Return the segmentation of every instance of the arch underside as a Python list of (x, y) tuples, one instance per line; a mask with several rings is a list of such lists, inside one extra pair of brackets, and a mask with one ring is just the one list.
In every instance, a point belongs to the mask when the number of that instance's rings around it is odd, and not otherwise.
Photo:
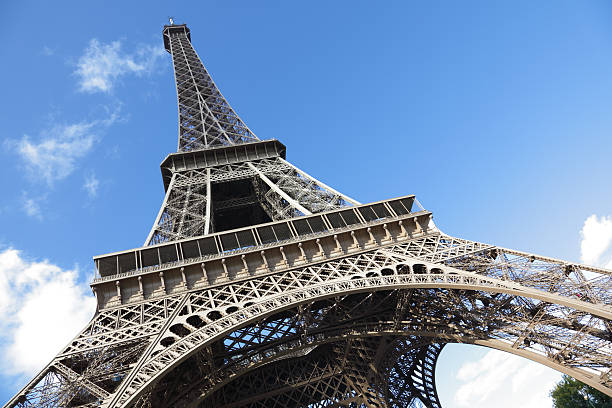
[[(533, 300), (505, 293), (450, 289), (391, 289), (329, 297), (304, 303), (256, 321), (199, 350), (171, 371), (144, 395), (136, 406), (218, 407), (345, 406), (400, 407), (413, 406), (440, 407), (435, 388), (435, 363), (444, 342), (459, 342), (479, 344), (504, 350), (540, 362), (584, 380), (587, 373), (571, 367), (584, 366), (584, 358), (573, 354), (567, 346), (554, 339), (558, 310), (549, 309), (538, 321), (550, 324), (548, 337), (541, 333), (538, 345), (536, 333), (528, 338), (509, 340), (518, 322), (528, 320), (533, 314)], [(564, 350), (574, 362), (555, 360), (530, 351), (546, 345), (550, 350)], [(593, 367), (605, 365), (605, 356), (600, 355)]]
[[(610, 275), (602, 274), (586, 280), (577, 266), (434, 234), (399, 245), (392, 245), (303, 268), (287, 270), (153, 300), (101, 311), (80, 335), (8, 406), (154, 406), (255, 406), (419, 406), (436, 407), (434, 364), (443, 344), (453, 342), (477, 344), (495, 348), (526, 357), (570, 375), (611, 395), (612, 339), (610, 332)], [(300, 381), (299, 370), (313, 375)]]
[(415, 406), (440, 407), (432, 381), (435, 362), (442, 346), (435, 344), (426, 346), (415, 344), (408, 339), (381, 337), (352, 338), (303, 350), (304, 356), (281, 359), (238, 377), (200, 402), (197, 407), (295, 407), (364, 406), (383, 407), (387, 406), (404, 407)]
[[(361, 326), (361, 336), (380, 336), (384, 334), (424, 337), (438, 343), (453, 342), (474, 343), (505, 350), (557, 369), (610, 394), (609, 372), (611, 363), (610, 330), (607, 309), (599, 307), (601, 294), (606, 295), (606, 286), (571, 285), (576, 271), (560, 264), (551, 266), (531, 257), (516, 257), (512, 259), (498, 249), (488, 250), (466, 256), (456, 256), (441, 265), (429, 261), (439, 261), (440, 254), (425, 253), (425, 261), (406, 256), (410, 245), (403, 245), (336, 261), (332, 268), (328, 263), (311, 268), (316, 280), (295, 274), (278, 276), (278, 280), (268, 280), (260, 288), (279, 292), (278, 297), (260, 304), (233, 302), (226, 303), (229, 307), (218, 304), (215, 311), (195, 312), (173, 328), (164, 349), (157, 347), (153, 354), (151, 367), (159, 370), (160, 365), (172, 362), (176, 368), (194, 358), (193, 352), (180, 352), (191, 344), (200, 344), (192, 350), (208, 349), (208, 360), (221, 356), (231, 363), (228, 367), (213, 362), (208, 368), (214, 375), (204, 377), (199, 385), (183, 383), (179, 388), (190, 390), (182, 404), (193, 407), (193, 401), (207, 398), (220, 384), (221, 372), (227, 368), (226, 379), (233, 378), (241, 367), (252, 367), (264, 357), (245, 357), (237, 344), (274, 356), (273, 352), (264, 352), (266, 339), (277, 342), (279, 336), (295, 334), (314, 316), (323, 313), (317, 302), (333, 298), (331, 310), (337, 310), (355, 297), (372, 299), (384, 294), (391, 296), (386, 311), (380, 310)], [(286, 332), (277, 320), (268, 328), (262, 325), (270, 315), (282, 316), (282, 312), (301, 322)], [(202, 347), (204, 330), (218, 347)], [(351, 317), (346, 336), (359, 330), (356, 321)], [(238, 333), (245, 341), (232, 341), (231, 327), (241, 328), (232, 333)], [(319, 283), (341, 270), (342, 279)], [(485, 269), (487, 265), (490, 279), (470, 272)], [(340, 321), (331, 319), (330, 330), (339, 330), (342, 326)], [(291, 283), (299, 282), (303, 281), (291, 292)], [(310, 299), (316, 299), (313, 306), (306, 306)], [(173, 388), (163, 384), (164, 393)], [(172, 375), (176, 382), (180, 369)], [(219, 334), (214, 335), (215, 327), (219, 328)], [(320, 322), (315, 330), (322, 330)], [(238, 347), (239, 351), (227, 347)]]
[(232, 333), (208, 347), (203, 348), (181, 364), (154, 386), (137, 406), (239, 407), (312, 406), (414, 406), (440, 407), (435, 390), (434, 369), (441, 346), (435, 338), (418, 335), (419, 330), (406, 331), (404, 326), (411, 324), (404, 317), (415, 312), (417, 298), (411, 299), (410, 291), (393, 290), (328, 298), (300, 305), (256, 322)]

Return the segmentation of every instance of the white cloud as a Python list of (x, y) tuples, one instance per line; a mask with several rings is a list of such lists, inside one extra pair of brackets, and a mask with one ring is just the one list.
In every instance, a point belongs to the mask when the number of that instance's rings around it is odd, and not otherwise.
[(519, 406), (523, 408), (534, 408), (551, 407), (552, 403), (549, 393), (554, 386), (561, 378), (561, 374), (545, 366), (511, 354), (495, 350), (490, 350), (479, 360), (462, 364), (457, 374), (457, 378), (461, 383), (453, 397), (457, 407), (480, 407), (513, 408)]
[(42, 54), (46, 56), (52, 56), (55, 54), (55, 50), (52, 48), (48, 46), (44, 46), (42, 50)]
[(22, 201), (23, 207), (22, 207), (24, 211), (28, 216), (42, 220), (42, 213), (40, 207), (40, 199), (35, 199), (31, 197), (26, 193), (24, 192), (22, 196)]
[(140, 75), (151, 73), (155, 68), (156, 63), (164, 54), (164, 50), (159, 46), (143, 46), (133, 53), (122, 52), (122, 45), (120, 41), (116, 41), (106, 44), (102, 43), (96, 39), (92, 39), (85, 50), (84, 55), (79, 58), (75, 73), (79, 79), (79, 91), (91, 93), (100, 92), (110, 93), (117, 80), (122, 76), (130, 74)]
[(585, 220), (581, 233), (581, 258), (582, 262), (591, 265), (607, 267), (612, 269), (612, 218), (608, 216), (597, 217), (594, 213)]
[(87, 192), (90, 198), (95, 198), (97, 195), (98, 190), (99, 186), (99, 181), (96, 177), (95, 174), (91, 174), (85, 178), (85, 182), (83, 186), (83, 187)]
[(18, 250), (10, 248), (0, 252), (0, 314), (4, 317), (0, 321), (0, 347), (3, 357), (0, 367), (5, 375), (31, 377), (55, 356), (84, 326), (91, 318), (95, 309), (95, 301), (86, 285), (78, 283), (78, 273), (77, 269), (65, 270), (46, 261), (36, 261), (25, 259)]
[(26, 135), (21, 140), (8, 142), (9, 146), (13, 147), (23, 159), (26, 169), (31, 177), (44, 180), (47, 184), (51, 185), (56, 181), (64, 179), (74, 171), (77, 160), (88, 154), (98, 139), (99, 130), (112, 124), (119, 117), (116, 112), (111, 114), (108, 119), (64, 125), (57, 125), (44, 132), (40, 140), (34, 141)]

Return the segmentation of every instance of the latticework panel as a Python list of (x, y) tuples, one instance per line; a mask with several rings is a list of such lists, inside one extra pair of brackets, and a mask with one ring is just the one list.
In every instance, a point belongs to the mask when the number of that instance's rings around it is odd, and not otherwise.
[[(144, 245), (151, 245), (204, 235), (215, 231), (214, 213), (229, 208), (256, 204), (260, 206), (270, 219), (276, 221), (340, 208), (357, 202), (319, 182), (281, 158), (272, 158), (183, 171), (174, 172), (163, 203), (154, 225)], [(235, 199), (218, 202), (211, 190), (216, 185), (245, 179), (251, 180), (253, 193), (246, 197), (238, 195)]]
[(170, 50), (173, 60), (178, 100), (179, 124), (179, 151), (188, 151), (202, 149), (222, 145), (230, 145), (251, 142), (259, 140), (247, 127), (234, 111), (222, 95), (211, 78), (192, 46), (184, 31), (172, 31), (167, 34), (170, 38)]
[[(171, 182), (159, 215), (147, 241), (148, 245), (202, 235), (208, 233), (209, 223), (210, 218), (207, 204), (210, 199), (208, 192), (210, 185), (206, 180), (205, 175), (202, 183), (195, 180), (189, 180), (192, 182), (184, 182), (185, 175), (176, 173)], [(201, 179), (198, 174), (193, 178)]]

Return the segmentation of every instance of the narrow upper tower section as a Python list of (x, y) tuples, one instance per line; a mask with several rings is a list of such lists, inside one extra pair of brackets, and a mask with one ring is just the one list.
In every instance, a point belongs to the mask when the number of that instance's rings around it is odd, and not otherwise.
[(164, 46), (172, 55), (178, 99), (179, 127), (178, 152), (168, 155), (161, 165), (166, 197), (144, 245), (153, 245), (180, 240), (327, 211), (358, 203), (317, 180), (285, 161), (285, 146), (275, 140), (260, 141), (242, 122), (219, 91), (191, 45), (190, 32), (186, 25), (177, 25), (172, 23), (163, 27)]
[(177, 91), (179, 132), (178, 139), (178, 151), (183, 152), (260, 141), (237, 115), (218, 89), (191, 44), (190, 30), (185, 24), (179, 25), (172, 24), (164, 26), (163, 36), (165, 48), (172, 56)]

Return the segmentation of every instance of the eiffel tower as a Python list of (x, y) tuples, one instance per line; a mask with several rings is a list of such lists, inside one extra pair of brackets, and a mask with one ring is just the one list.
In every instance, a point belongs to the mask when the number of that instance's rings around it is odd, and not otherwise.
[(276, 140), (260, 140), (241, 120), (218, 89), (191, 44), (190, 29), (172, 22), (163, 29), (163, 44), (172, 57), (177, 88), (179, 128), (178, 151), (167, 156), (161, 165), (166, 197), (143, 247), (94, 257), (97, 276), (91, 284), (98, 303), (95, 317), (50, 363), (7, 403), (7, 407), (376, 407), (440, 407), (435, 384), (435, 365), (445, 343), (468, 343), (497, 349), (542, 363), (612, 396), (612, 271), (447, 236), (432, 221), (432, 215), (411, 195), (362, 205), (285, 161), (286, 146)]

